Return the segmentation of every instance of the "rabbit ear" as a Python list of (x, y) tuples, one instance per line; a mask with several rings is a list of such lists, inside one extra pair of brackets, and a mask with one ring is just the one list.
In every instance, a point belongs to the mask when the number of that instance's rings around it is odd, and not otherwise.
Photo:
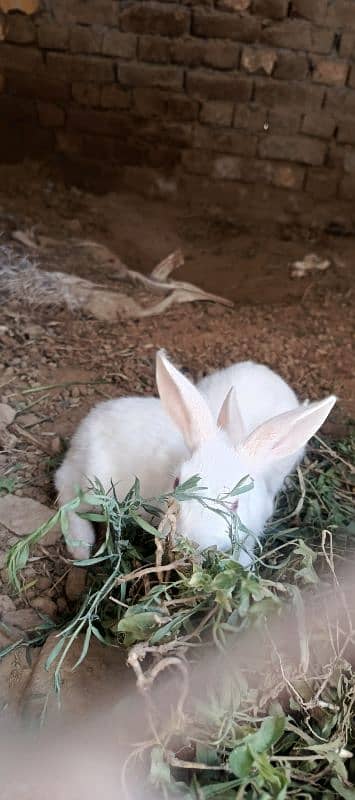
[(188, 447), (193, 451), (204, 441), (212, 436), (217, 432), (217, 428), (207, 404), (195, 386), (172, 365), (163, 352), (159, 351), (156, 357), (156, 380), (159, 394), (163, 407), (180, 430)]
[(265, 462), (270, 463), (294, 454), (303, 447), (322, 425), (336, 402), (336, 397), (332, 395), (319, 402), (310, 403), (306, 406), (302, 406), (292, 411), (281, 414), (267, 421), (254, 430), (247, 438), (242, 446), (242, 450), (263, 468)]
[(236, 446), (244, 440), (245, 436), (245, 430), (238, 403), (236, 391), (234, 386), (232, 386), (225, 398), (219, 413), (217, 424), (219, 427), (226, 431), (233, 445)]

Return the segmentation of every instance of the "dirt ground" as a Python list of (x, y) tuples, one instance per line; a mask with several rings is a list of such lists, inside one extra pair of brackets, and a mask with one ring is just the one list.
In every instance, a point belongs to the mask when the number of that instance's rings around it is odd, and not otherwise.
[[(0, 341), (2, 352), (0, 371), (0, 400), (18, 411), (0, 456), (0, 474), (18, 480), (12, 487), (16, 495), (31, 497), (47, 505), (53, 504), (52, 475), (66, 441), (89, 408), (102, 399), (135, 393), (140, 395), (154, 393), (154, 361), (156, 348), (163, 347), (194, 379), (238, 360), (254, 359), (272, 366), (304, 397), (318, 399), (333, 391), (340, 399), (327, 431), (343, 436), (349, 418), (355, 416), (354, 337), (354, 281), (355, 239), (349, 236), (329, 235), (317, 230), (287, 227), (276, 222), (268, 228), (238, 226), (238, 222), (223, 219), (218, 212), (207, 218), (186, 206), (149, 200), (129, 193), (94, 196), (64, 184), (44, 167), (26, 164), (0, 168), (0, 245), (8, 245), (36, 260), (38, 256), (13, 240), (14, 230), (33, 231), (61, 240), (61, 247), (44, 263), (40, 258), (40, 266), (49, 270), (60, 269), (119, 290), (119, 281), (113, 270), (103, 265), (101, 271), (72, 240), (87, 239), (105, 244), (131, 268), (146, 272), (172, 251), (180, 247), (186, 260), (178, 276), (235, 301), (232, 309), (207, 302), (174, 306), (161, 316), (132, 321), (102, 322), (80, 311), (39, 307), (26, 303), (26, 297), (9, 302), (3, 298), (0, 313)], [(73, 597), (63, 595), (71, 569), (61, 542), (37, 550), (24, 575), (27, 588), (20, 599), (12, 596), (13, 610), (30, 606), (39, 595), (49, 598), (46, 611), (54, 616), (66, 612)], [(291, 264), (311, 252), (330, 259), (330, 267), (298, 279), (291, 277)], [(17, 539), (4, 528), (0, 532), (0, 596), (9, 596), (5, 566), (6, 548)]]

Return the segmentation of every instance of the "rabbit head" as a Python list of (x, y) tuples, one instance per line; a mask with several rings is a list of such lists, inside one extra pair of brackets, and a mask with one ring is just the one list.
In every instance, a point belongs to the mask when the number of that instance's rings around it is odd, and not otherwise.
[[(265, 523), (272, 513), (274, 498), (267, 485), (267, 474), (273, 466), (278, 466), (294, 455), (297, 464), (297, 455), (326, 419), (337, 398), (333, 396), (279, 415), (263, 423), (250, 433), (246, 434), (238, 405), (236, 389), (232, 387), (222, 405), (217, 421), (215, 421), (205, 399), (194, 385), (172, 365), (163, 352), (158, 351), (156, 363), (156, 377), (159, 394), (164, 409), (179, 429), (191, 455), (179, 468), (175, 481), (181, 483), (195, 475), (200, 476), (201, 497), (208, 498), (207, 505), (194, 499), (181, 501), (178, 522), (178, 532), (204, 548), (214, 545), (223, 550), (230, 550), (231, 544), (228, 514), (236, 514), (245, 528), (257, 536), (262, 533)], [(253, 488), (236, 496), (229, 495), (234, 487), (247, 475), (253, 480)], [(251, 562), (250, 554), (240, 552), (240, 562), (246, 564)], [(227, 509), (227, 516), (215, 511)], [(253, 550), (252, 541), (249, 537), (248, 549)]]

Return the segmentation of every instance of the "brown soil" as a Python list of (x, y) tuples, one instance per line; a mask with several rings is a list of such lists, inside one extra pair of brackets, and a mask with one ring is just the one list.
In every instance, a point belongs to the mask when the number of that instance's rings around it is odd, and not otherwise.
[[(146, 272), (178, 246), (186, 259), (179, 276), (235, 301), (234, 309), (200, 303), (175, 306), (160, 317), (105, 324), (76, 311), (27, 307), (25, 298), (1, 307), (0, 340), (3, 350), (3, 368), (0, 372), (0, 400), (21, 411), (11, 428), (12, 442), (0, 456), (0, 471), (12, 477), (15, 473), (22, 484), (16, 493), (36, 498), (47, 505), (53, 502), (52, 472), (65, 440), (90, 407), (101, 399), (133, 393), (150, 395), (154, 390), (154, 360), (156, 348), (163, 347), (194, 378), (246, 357), (267, 363), (288, 380), (303, 397), (317, 398), (334, 391), (340, 400), (327, 429), (343, 435), (349, 416), (355, 416), (353, 331), (355, 238), (331, 236), (318, 231), (288, 228), (275, 224), (268, 229), (242, 228), (228, 220), (195, 216), (190, 208), (148, 200), (132, 194), (94, 196), (64, 185), (42, 168), (28, 164), (0, 169), (0, 229), (4, 232), (0, 243), (14, 245), (12, 231), (32, 229), (63, 241), (63, 248), (44, 268), (68, 271), (119, 289), (118, 277), (107, 267), (99, 271), (81, 250), (67, 241), (75, 237), (104, 243), (130, 267)], [(65, 610), (63, 598), (64, 573), (68, 568), (63, 547), (54, 546), (38, 551), (40, 560), (32, 563), (26, 571), (26, 580), (29, 584), (49, 575), (59, 586), (45, 591)], [(331, 259), (331, 266), (326, 272), (313, 272), (302, 279), (292, 279), (290, 265), (311, 251)], [(40, 593), (35, 583), (15, 605), (21, 605)], [(0, 540), (0, 558), (10, 543), (4, 531)], [(0, 593), (7, 593), (5, 569), (1, 571)], [(22, 393), (33, 385), (44, 387), (37, 393)], [(28, 252), (18, 244), (18, 252)]]

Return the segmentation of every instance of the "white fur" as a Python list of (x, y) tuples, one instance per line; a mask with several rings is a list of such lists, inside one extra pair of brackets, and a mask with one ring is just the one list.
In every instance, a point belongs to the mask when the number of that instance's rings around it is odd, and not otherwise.
[[(259, 537), (273, 510), (275, 496), (289, 473), (303, 457), (305, 444), (325, 420), (335, 401), (335, 397), (307, 406), (300, 406), (295, 393), (280, 377), (265, 366), (246, 361), (220, 371), (202, 380), (196, 387), (174, 367), (162, 353), (157, 354), (157, 382), (160, 398), (123, 398), (102, 403), (92, 410), (79, 426), (63, 463), (55, 476), (61, 504), (67, 502), (74, 496), (76, 487), (87, 488), (88, 482), (97, 477), (108, 491), (112, 481), (120, 498), (125, 496), (137, 475), (140, 479), (142, 495), (148, 499), (172, 489), (175, 476), (182, 482), (193, 475), (198, 474), (212, 505), (220, 495), (231, 490), (241, 478), (249, 474), (254, 479), (254, 489), (239, 496), (238, 515), (253, 535)], [(230, 541), (225, 520), (212, 509), (205, 508), (196, 500), (181, 502), (178, 524), (179, 532), (204, 547), (216, 545), (221, 549), (229, 549)], [(68, 548), (77, 559), (87, 557), (94, 542), (94, 532), (91, 524), (72, 513), (66, 539)], [(254, 536), (246, 536), (240, 554), (240, 563), (250, 564), (254, 547)]]

